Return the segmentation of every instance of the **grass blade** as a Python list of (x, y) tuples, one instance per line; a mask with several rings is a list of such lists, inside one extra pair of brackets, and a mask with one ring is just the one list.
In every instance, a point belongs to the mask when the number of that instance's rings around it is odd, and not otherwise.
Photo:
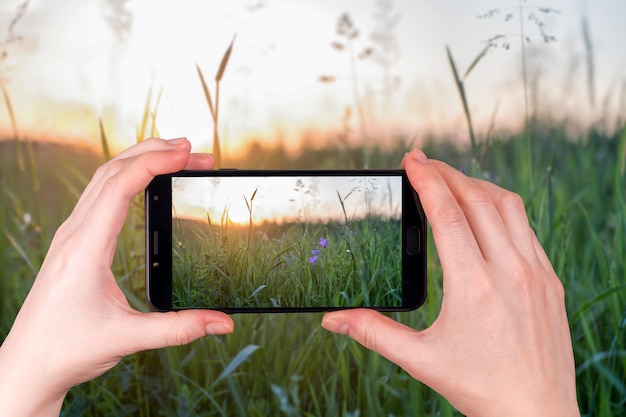
[(452, 70), (455, 81), (462, 103), (468, 126), (473, 156), (477, 160), (477, 147), (475, 135), (472, 122), (468, 104), (464, 88), (463, 80), (459, 76), (458, 71), (451, 53), (449, 46), (446, 45), (446, 50), (450, 66)]
[(226, 367), (223, 372), (219, 375), (213, 383), (213, 386), (223, 379), (227, 378), (245, 361), (261, 346), (250, 344), (241, 350), (232, 360)]
[(622, 133), (619, 140), (619, 148), (618, 155), (621, 155), (621, 159), (619, 165), (619, 171), (621, 176), (623, 177), (626, 170), (626, 126), (625, 124), (623, 130), (622, 128)]
[(571, 317), (570, 322), (573, 323), (577, 322), (578, 320), (588, 312), (588, 310), (595, 306), (599, 305), (601, 301), (614, 294), (626, 290), (626, 284), (620, 284), (607, 289), (601, 292), (582, 304), (575, 312)]
[(105, 162), (109, 161), (111, 158), (110, 150), (108, 144), (108, 142), (103, 124), (102, 120), (100, 117), (99, 122), (100, 136), (103, 155)]
[(7, 90), (5, 84), (0, 76), (0, 89), (2, 93), (3, 99), (5, 103), (11, 124), (14, 138), (18, 164), (19, 169), (20, 168), (21, 172), (25, 172), (25, 165), (23, 156), (22, 152), (22, 148), (19, 140), (16, 119), (13, 107)]
[(146, 138), (146, 127), (148, 123), (150, 111), (150, 107), (152, 92), (152, 90), (149, 90), (143, 112), (140, 126), (137, 130), (136, 142), (138, 143)]
[(213, 103), (212, 98), (204, 77), (203, 73), (198, 64), (196, 64), (196, 69), (201, 82), (201, 83), (205, 97), (206, 100), (210, 110), (212, 119), (215, 121), (215, 117), (216, 117)]
[(162, 89), (160, 89), (155, 103), (154, 108), (155, 109), (150, 112), (151, 123), (150, 128), (150, 137), (160, 137), (156, 122), (158, 109), (159, 109), (160, 102), (162, 95)]
[(478, 63), (487, 53), (491, 47), (491, 45), (487, 44), (484, 48), (473, 61), (465, 72), (463, 76), (463, 80), (464, 80), (468, 77), (470, 73)]
[(33, 264), (28, 256), (26, 252), (21, 246), (10, 232), (4, 228), (3, 229), (4, 233), (7, 238), (11, 244), (17, 251), (21, 257), (26, 263), (31, 271), (35, 274), (37, 274), (37, 268)]

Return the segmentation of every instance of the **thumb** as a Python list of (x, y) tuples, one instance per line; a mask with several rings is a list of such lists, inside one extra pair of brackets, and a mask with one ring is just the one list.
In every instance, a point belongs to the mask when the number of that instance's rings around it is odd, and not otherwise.
[(332, 312), (325, 315), (322, 321), (322, 327), (332, 332), (347, 335), (367, 348), (376, 352), (403, 368), (416, 379), (421, 380), (424, 375), (430, 361), (430, 356), (422, 333), (396, 321), (374, 310), (368, 309), (353, 309)]
[(175, 346), (185, 345), (206, 335), (214, 335), (231, 333), (235, 327), (231, 318), (226, 314), (221, 312), (208, 310), (184, 310), (180, 311), (141, 313), (133, 317), (127, 328), (126, 340), (130, 341), (127, 347), (130, 351), (124, 352), (124, 356), (140, 351)]

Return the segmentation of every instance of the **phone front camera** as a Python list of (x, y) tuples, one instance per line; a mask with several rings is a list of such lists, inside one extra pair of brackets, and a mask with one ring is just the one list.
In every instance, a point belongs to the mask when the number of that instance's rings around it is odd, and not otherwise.
[(154, 195), (153, 198), (154, 201), (158, 201), (158, 195)]

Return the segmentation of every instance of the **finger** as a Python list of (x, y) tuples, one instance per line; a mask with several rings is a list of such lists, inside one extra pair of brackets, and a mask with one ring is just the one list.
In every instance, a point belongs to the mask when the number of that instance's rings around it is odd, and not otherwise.
[(533, 246), (535, 250), (535, 253), (543, 269), (553, 276), (558, 280), (556, 273), (552, 264), (549, 258), (538, 239), (536, 235), (533, 232)]
[(85, 196), (90, 195), (92, 188), (96, 186), (102, 178), (104, 176), (110, 175), (110, 170), (115, 168), (117, 166), (115, 161), (123, 160), (128, 158), (132, 158), (145, 153), (157, 151), (164, 151), (169, 150), (173, 147), (181, 147), (189, 149), (191, 148), (190, 143), (184, 138), (178, 138), (170, 140), (166, 140), (154, 138), (150, 138), (128, 148), (108, 162), (97, 169), (78, 202), (79, 204)]
[[(129, 148), (110, 162), (100, 167), (94, 177), (85, 190), (81, 199), (98, 194), (93, 189), (97, 190), (102, 186), (102, 182), (106, 180), (124, 167), (129, 160), (150, 152), (184, 151), (189, 151), (191, 147), (190, 143), (184, 138), (180, 138), (171, 140), (151, 139), (147, 139), (139, 144)], [(181, 169), (196, 170), (209, 170), (213, 168), (214, 164), (214, 159), (212, 155), (196, 153), (198, 154), (190, 154), (187, 162), (185, 166), (176, 165), (170, 169), (164, 166), (165, 172), (160, 173), (170, 173)], [(175, 161), (166, 161), (169, 162), (177, 162)]]
[(188, 163), (184, 169), (189, 170), (209, 170), (213, 169), (214, 163), (214, 159), (212, 155), (208, 154), (191, 154)]
[[(94, 201), (102, 200), (101, 195), (102, 189), (107, 183), (111, 184), (111, 179), (121, 171), (134, 160), (144, 155), (150, 155), (150, 152), (141, 152), (131, 158), (115, 158), (98, 168), (92, 179), (81, 196), (72, 214), (72, 218), (78, 218), (82, 219), (81, 213), (88, 213)], [(188, 144), (184, 143), (172, 143), (159, 141), (168, 146), (158, 151), (151, 151), (152, 153), (157, 152), (166, 153), (161, 155), (162, 157), (168, 155), (175, 155), (174, 152), (180, 152), (179, 158), (164, 158), (162, 167), (171, 172), (184, 168), (189, 158), (188, 149)], [(139, 145), (135, 145), (138, 149), (143, 142)], [(184, 160), (180, 160), (181, 156)]]
[(215, 335), (231, 333), (234, 329), (234, 324), (231, 318), (226, 314), (221, 312), (208, 310), (183, 310), (183, 311), (160, 313), (161, 312), (143, 313), (133, 312), (125, 326), (119, 329), (121, 333), (117, 339), (123, 341), (126, 351), (118, 353), (122, 356), (145, 350), (184, 345), (207, 335)]
[(472, 231), (473, 236), (480, 248), (483, 257), (487, 262), (500, 261), (503, 253), (509, 253), (515, 246), (495, 201), (496, 193), (495, 188), (487, 186), (486, 182), (474, 178), (468, 177), (459, 171), (440, 161), (432, 161), (448, 186), (462, 210)]
[(484, 181), (483, 186), (491, 192), (494, 202), (507, 230), (513, 244), (520, 253), (529, 261), (533, 261), (538, 259), (535, 247), (536, 236), (529, 224), (528, 218), (523, 200), (520, 196), (507, 190), (503, 189), (492, 183)]
[(130, 201), (136, 194), (143, 190), (156, 175), (179, 171), (187, 165), (189, 158), (187, 147), (177, 148), (174, 145), (170, 151), (159, 151), (144, 153), (134, 157), (116, 161), (107, 174), (100, 179), (73, 212), (64, 228), (64, 236), (77, 232), (77, 238), (89, 243), (89, 247), (82, 245), (76, 245), (94, 253), (103, 254), (102, 260), (109, 262), (112, 258), (117, 236), (121, 229), (125, 220)]
[(116, 159), (130, 158), (148, 152), (164, 150), (173, 145), (179, 145), (183, 146), (183, 144), (187, 145), (191, 147), (189, 141), (184, 137), (180, 137), (178, 138), (167, 139), (155, 138), (148, 138), (134, 145), (127, 148), (115, 157)]
[[(101, 207), (104, 200), (103, 190), (108, 184), (112, 183), (117, 175), (124, 176), (120, 180), (122, 185), (131, 186), (128, 190), (120, 195), (116, 190), (111, 191), (117, 195), (122, 197), (121, 204), (113, 210), (125, 210), (131, 198), (143, 190), (156, 175), (174, 172), (183, 169), (208, 170), (213, 168), (214, 160), (212, 155), (204, 154), (188, 154), (188, 148), (187, 143), (170, 141), (167, 147), (145, 153), (136, 153), (135, 156), (120, 159), (109, 167), (99, 180), (92, 182), (91, 189), (84, 193), (83, 201), (79, 202), (72, 215), (81, 220), (89, 217), (93, 218), (93, 208), (96, 203)], [(132, 167), (137, 168), (142, 175), (135, 175), (136, 169), (127, 168), (129, 163), (133, 163)], [(151, 161), (145, 165), (146, 170), (141, 170), (143, 160)], [(141, 161), (134, 161), (139, 157)], [(113, 227), (113, 231), (118, 230)], [(145, 155), (154, 155), (148, 157)]]
[(465, 215), (445, 180), (436, 166), (420, 151), (417, 150), (403, 158), (403, 164), (410, 182), (412, 186), (419, 195), (425, 213), (430, 223), (434, 239), (442, 266), (449, 278), (462, 281), (466, 279), (465, 273), (469, 270), (475, 270), (483, 265), (481, 252)]
[[(96, 227), (101, 224), (100, 229), (109, 228), (111, 236), (117, 236), (119, 229), (116, 225), (121, 227), (119, 220), (123, 216), (111, 216), (110, 213), (125, 213), (131, 199), (145, 188), (156, 175), (164, 174), (178, 171), (187, 165), (189, 158), (187, 150), (183, 148), (170, 151), (159, 151), (142, 154), (127, 160), (118, 172), (111, 172), (111, 175), (104, 178), (100, 181), (100, 186), (94, 189), (94, 194), (98, 197), (93, 202), (85, 221)], [(113, 221), (109, 225), (107, 220)]]
[(370, 309), (353, 309), (332, 312), (324, 315), (321, 326), (332, 332), (347, 335), (365, 347), (380, 354), (411, 373), (414, 377), (423, 382), (429, 372), (429, 364), (436, 362), (430, 357), (430, 353), (423, 342), (423, 333), (405, 326), (378, 312)]
[[(99, 190), (104, 181), (122, 169), (128, 161), (141, 155), (151, 152), (163, 151), (163, 152), (175, 150), (188, 152), (190, 148), (189, 142), (183, 138), (165, 141), (160, 139), (148, 139), (135, 146), (128, 149), (108, 163), (100, 167), (86, 188), (77, 204), (77, 209), (86, 200), (97, 198)], [(185, 166), (175, 166), (169, 169), (164, 166), (166, 172), (160, 173), (171, 173), (182, 169), (195, 170), (209, 170), (213, 168), (214, 164), (214, 159), (212, 155), (208, 154), (190, 154)], [(177, 162), (175, 161), (166, 161), (169, 162)]]

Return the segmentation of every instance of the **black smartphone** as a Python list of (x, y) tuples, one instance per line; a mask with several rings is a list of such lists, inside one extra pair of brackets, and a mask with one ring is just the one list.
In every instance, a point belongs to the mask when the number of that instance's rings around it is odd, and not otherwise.
[(155, 310), (164, 311), (197, 308), (221, 310), (228, 313), (318, 311), (363, 307), (386, 311), (403, 311), (415, 309), (424, 302), (426, 294), (426, 220), (418, 196), (410, 185), (403, 170), (338, 170), (292, 171), (234, 170), (186, 171), (156, 177), (146, 189), (146, 286), (148, 303)]

